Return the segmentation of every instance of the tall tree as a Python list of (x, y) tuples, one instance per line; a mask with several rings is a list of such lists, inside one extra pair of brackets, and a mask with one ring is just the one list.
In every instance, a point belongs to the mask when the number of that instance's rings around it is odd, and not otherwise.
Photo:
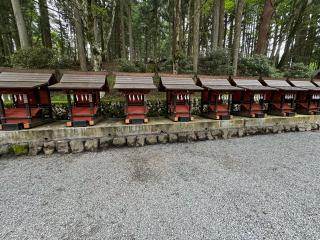
[(265, 0), (264, 7), (261, 17), (257, 43), (256, 46), (256, 51), (255, 49), (256, 54), (266, 54), (267, 49), (268, 35), (273, 12), (273, 0)]
[(11, 0), (12, 6), (14, 13), (15, 18), (19, 34), (20, 44), (21, 44), (21, 48), (27, 48), (31, 46), (27, 32), (26, 27), (25, 21), (23, 17), (21, 9), (20, 0)]
[(129, 42), (129, 54), (130, 62), (133, 62), (134, 60), (134, 45), (133, 40), (132, 23), (132, 6), (131, 1), (128, 1), (127, 6), (128, 26)]
[(200, 24), (201, 4), (201, 0), (194, 0), (194, 15), (193, 34), (193, 72), (196, 74), (198, 74), (198, 69), (199, 51), (199, 47), (200, 29)]
[(219, 37), (220, 15), (220, 0), (216, 0), (214, 1), (213, 12), (213, 18), (212, 35), (212, 49), (210, 50), (214, 51), (217, 49), (218, 45)]
[(194, 15), (194, 2), (193, 0), (189, 0), (188, 13), (188, 38), (187, 51), (187, 55), (190, 56), (192, 55), (192, 51), (193, 51), (192, 47), (193, 43), (193, 33)]
[[(105, 53), (107, 55), (109, 44), (111, 37), (114, 24), (116, 12), (117, 5), (117, 1), (115, 0), (113, 0), (111, 4), (112, 4), (111, 18), (108, 30), (106, 30), (105, 39)], [(105, 20), (103, 25), (105, 29), (107, 29)]]
[(43, 46), (47, 48), (52, 48), (52, 43), (50, 27), (49, 14), (48, 10), (47, 1), (45, 0), (39, 0), (40, 21), (40, 25), (42, 41)]
[(80, 64), (80, 67), (82, 71), (86, 71), (88, 70), (86, 58), (85, 42), (84, 33), (84, 28), (83, 23), (81, 17), (82, 15), (78, 8), (81, 6), (79, 0), (77, 0), (76, 5), (73, 9), (74, 9), (73, 16), (75, 26), (76, 38), (77, 44), (78, 56)]
[(125, 32), (124, 14), (124, 0), (118, 0), (120, 1), (119, 12), (120, 26), (120, 30), (121, 48), (121, 58), (127, 59), (126, 49)]
[(244, 0), (238, 0), (237, 3), (235, 15), (235, 25), (233, 47), (233, 75), (235, 76), (237, 75), (238, 67), (238, 63), (240, 44), (241, 32), (241, 28), (242, 18), (244, 6)]
[(218, 46), (220, 48), (222, 48), (224, 43), (225, 33), (225, 0), (218, 0), (220, 1), (219, 20), (219, 29)]
[(175, 0), (174, 7), (173, 30), (172, 43), (172, 47), (173, 67), (173, 73), (176, 74), (178, 73), (179, 64), (180, 52), (180, 44), (181, 24), (181, 0)]
[(287, 62), (290, 49), (292, 45), (296, 32), (297, 32), (302, 21), (303, 16), (308, 5), (312, 3), (312, 0), (300, 0), (302, 1), (297, 1), (293, 8), (293, 14), (290, 19), (289, 21), (288, 28), (288, 34), (284, 49), (284, 52), (277, 66), (279, 68), (283, 67)]
[(87, 38), (90, 45), (94, 71), (100, 71), (101, 69), (102, 55), (101, 42), (99, 26), (99, 20), (97, 12), (97, 7), (96, 0), (87, 0), (86, 4), (87, 22)]
[(233, 42), (234, 38), (233, 40), (234, 35), (233, 37), (234, 31), (234, 15), (235, 17), (234, 11), (230, 13), (229, 17), (229, 21), (230, 25), (228, 39), (228, 48), (231, 49), (233, 45)]

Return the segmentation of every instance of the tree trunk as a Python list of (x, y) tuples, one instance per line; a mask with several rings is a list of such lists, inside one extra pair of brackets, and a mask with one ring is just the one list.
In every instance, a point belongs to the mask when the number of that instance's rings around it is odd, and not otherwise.
[(211, 50), (212, 52), (216, 50), (218, 46), (219, 36), (220, 17), (220, 0), (216, 0), (214, 1), (213, 16), (212, 33), (212, 41)]
[(256, 54), (261, 54), (265, 55), (267, 51), (267, 45), (268, 35), (270, 27), (271, 20), (273, 13), (273, 0), (265, 0), (265, 2), (263, 12), (261, 16), (260, 25), (258, 36), (258, 38), (256, 46), (256, 51), (255, 49)]
[[(246, 24), (243, 20), (241, 23), (241, 29), (242, 27), (241, 34), (240, 43), (243, 43), (241, 44), (240, 45), (240, 51), (244, 57), (245, 55), (245, 46), (246, 48), (245, 40), (246, 34), (245, 36), (246, 32)], [(243, 18), (246, 19), (246, 15), (244, 13)]]
[[(270, 58), (273, 59), (274, 59), (275, 54), (278, 40), (280, 34), (279, 33), (279, 26), (276, 22), (274, 32), (274, 34), (272, 48), (271, 54)], [(281, 29), (280, 30), (281, 32)]]
[(5, 59), (4, 58), (8, 55), (7, 51), (8, 53), (8, 49), (7, 46), (5, 46), (3, 38), (5, 38), (4, 36), (0, 35), (0, 64), (3, 62), (1, 61)]
[(234, 15), (232, 12), (229, 17), (230, 26), (228, 38), (228, 48), (231, 49), (233, 45), (233, 41), (234, 25)]
[(115, 17), (117, 3), (116, 0), (113, 0), (112, 5), (112, 12), (111, 21), (108, 32), (107, 33), (105, 41), (105, 47), (106, 51), (105, 55), (108, 51), (109, 43), (110, 41), (113, 28)]
[(159, 24), (159, 4), (157, 0), (154, 5), (154, 12), (153, 16), (155, 20), (155, 26), (153, 36), (154, 42), (154, 53), (153, 53), (156, 65), (155, 66), (155, 73), (157, 74), (159, 66), (158, 67), (159, 61), (159, 45), (160, 47), (159, 40), (159, 31), (160, 33)]
[(84, 29), (80, 13), (78, 7), (74, 7), (74, 16), (75, 28), (77, 44), (78, 56), (80, 64), (80, 67), (82, 71), (86, 71), (88, 70), (87, 66), (86, 55), (85, 44), (84, 33)]
[(101, 71), (102, 57), (102, 53), (101, 44), (100, 40), (101, 40), (100, 36), (99, 23), (99, 19), (97, 15), (97, 8), (95, 0), (91, 0), (91, 8), (93, 19), (93, 42), (91, 46), (92, 50), (93, 57), (93, 61), (94, 71)]
[(177, 74), (178, 72), (179, 65), (180, 45), (180, 39), (181, 29), (180, 31), (181, 25), (181, 0), (175, 0), (174, 12), (173, 31), (172, 47), (173, 67), (173, 74)]
[(187, 54), (188, 56), (192, 56), (193, 51), (192, 47), (193, 43), (193, 31), (194, 15), (193, 16), (194, 10), (193, 11), (194, 6), (194, 2), (193, 0), (189, 0), (188, 15), (188, 21), (189, 25), (188, 34), (188, 39)]
[(320, 19), (320, 13), (314, 13), (310, 18), (310, 25), (308, 33), (307, 42), (305, 52), (305, 57), (304, 62), (306, 65), (309, 64), (313, 56), (313, 52), (315, 48), (315, 44), (317, 43), (317, 20)]
[(239, 50), (240, 46), (241, 30), (242, 17), (244, 5), (244, 0), (238, 0), (236, 8), (235, 19), (235, 26), (233, 46), (233, 75), (235, 76), (237, 75), (238, 65)]
[(303, 0), (300, 2), (299, 0), (300, 7), (298, 6), (296, 10), (296, 14), (293, 15), (292, 23), (292, 27), (289, 29), (289, 33), (287, 39), (284, 50), (284, 52), (279, 63), (278, 62), (277, 68), (281, 68), (282, 67), (287, 63), (287, 59), (290, 51), (290, 48), (294, 39), (294, 37), (301, 23), (303, 15), (308, 5), (312, 3), (312, 0)]
[(121, 58), (126, 59), (127, 59), (126, 51), (125, 34), (124, 14), (124, 0), (120, 0), (119, 16), (120, 18), (120, 30), (121, 48)]
[(65, 54), (65, 43), (64, 34), (65, 36), (64, 28), (61, 21), (60, 16), (59, 14), (58, 25), (59, 25), (60, 41), (60, 52), (61, 56), (64, 56)]
[(27, 48), (31, 46), (27, 33), (25, 22), (21, 11), (20, 0), (11, 0), (12, 6), (13, 9), (16, 22), (20, 40), (21, 48)]
[(130, 62), (132, 63), (134, 60), (134, 45), (133, 41), (132, 24), (132, 13), (131, 15), (132, 10), (131, 1), (128, 1), (127, 8), (128, 24), (129, 43), (129, 54)]
[(219, 48), (223, 48), (224, 44), (225, 32), (225, 0), (220, 0), (219, 20), (219, 29), (218, 46)]
[(39, 0), (40, 21), (40, 26), (42, 39), (42, 43), (44, 47), (48, 48), (52, 48), (52, 42), (50, 28), (49, 15), (48, 11), (47, 2), (46, 0)]
[(306, 39), (308, 35), (308, 26), (310, 26), (310, 23), (305, 23), (309, 17), (310, 16), (304, 16), (302, 21), (304, 24), (300, 26), (295, 36), (294, 45), (294, 46), (291, 52), (292, 52), (292, 61), (295, 62), (305, 62), (305, 60), (307, 57), (306, 55), (307, 39)]
[[(281, 47), (283, 42), (284, 35), (281, 30), (279, 34), (279, 36), (278, 45), (277, 43), (277, 48), (274, 59), (273, 60), (273, 66), (277, 66), (279, 60)], [(282, 28), (280, 29), (282, 30)]]
[(194, 0), (194, 17), (193, 36), (193, 71), (196, 76), (198, 72), (198, 68), (199, 50), (199, 42), (200, 34), (199, 30), (200, 26), (200, 18), (201, 4), (201, 0)]

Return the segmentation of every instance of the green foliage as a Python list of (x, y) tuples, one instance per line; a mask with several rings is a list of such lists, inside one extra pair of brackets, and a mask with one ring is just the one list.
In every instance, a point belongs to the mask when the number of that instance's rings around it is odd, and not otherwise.
[(6, 56), (0, 55), (0, 66), (5, 67), (11, 67), (10, 58)]
[(218, 49), (210, 54), (209, 56), (200, 58), (199, 61), (199, 71), (201, 74), (220, 75), (228, 75), (232, 72), (232, 68), (230, 60), (230, 56), (229, 52), (225, 49)]
[[(180, 56), (178, 62), (178, 73), (192, 73), (193, 71), (192, 59), (191, 57), (187, 57), (183, 55), (184, 56)], [(160, 72), (172, 72), (173, 68), (173, 63), (172, 58), (168, 58), (164, 63), (159, 66)]]
[(40, 47), (42, 48), (34, 48), (20, 49), (15, 52), (12, 56), (12, 65), (15, 67), (37, 69), (47, 68), (51, 68), (53, 64), (55, 61), (55, 57), (54, 52), (50, 49), (44, 48)]
[(29, 149), (28, 145), (25, 145), (15, 144), (11, 146), (11, 153), (12, 153), (17, 156), (26, 155), (28, 154), (29, 150)]
[(226, 0), (225, 3), (225, 10), (228, 12), (232, 12), (235, 8), (235, 1), (231, 0)]
[(148, 114), (146, 114), (150, 117), (154, 117), (165, 116), (167, 113), (167, 107), (166, 100), (148, 100), (147, 102), (148, 110)]
[(274, 68), (276, 67), (271, 67), (271, 72), (270, 76), (274, 78), (284, 78), (284, 74), (281, 70)]
[(65, 57), (54, 58), (50, 64), (51, 69), (52, 68), (59, 69), (74, 69), (78, 68), (79, 64), (80, 63), (76, 62), (69, 58), (64, 56)]
[(241, 58), (239, 62), (239, 73), (240, 75), (251, 76), (264, 76), (269, 77), (272, 73), (272, 68), (268, 58), (266, 56), (262, 55), (253, 55), (255, 56), (245, 58)]
[(291, 66), (285, 66), (283, 70), (284, 70), (284, 75), (285, 77), (300, 78), (306, 78), (311, 77), (312, 73), (307, 66), (306, 66), (302, 63), (292, 63)]
[(105, 117), (112, 118), (122, 118), (125, 116), (124, 111), (124, 102), (120, 101), (103, 100), (102, 105), (102, 113)]
[[(109, 99), (103, 99), (101, 102), (101, 107), (102, 115), (107, 118), (125, 118), (124, 109), (124, 104), (123, 100), (117, 100), (117, 101)], [(167, 115), (167, 105), (165, 99), (147, 99), (146, 103), (148, 107), (148, 117), (158, 117)], [(68, 107), (67, 102), (55, 102), (51, 105), (53, 106), (53, 111), (54, 119), (60, 120), (64, 120), (68, 119)], [(200, 105), (200, 101), (196, 98), (192, 101), (193, 111), (194, 114), (199, 114)]]
[(128, 60), (124, 59), (119, 59), (117, 60), (119, 67), (119, 71), (128, 72), (145, 72), (146, 70), (144, 64), (143, 64), (140, 62), (133, 62), (133, 63)]

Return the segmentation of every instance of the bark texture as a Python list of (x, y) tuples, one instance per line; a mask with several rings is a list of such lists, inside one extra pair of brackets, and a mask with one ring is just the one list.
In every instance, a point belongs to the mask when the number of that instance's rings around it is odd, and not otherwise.
[(236, 9), (235, 18), (235, 26), (233, 46), (233, 75), (235, 76), (237, 75), (238, 67), (238, 62), (240, 45), (241, 31), (241, 27), (242, 19), (244, 4), (244, 0), (238, 0)]
[(174, 13), (173, 32), (172, 46), (173, 66), (173, 74), (177, 74), (178, 72), (179, 64), (180, 44), (181, 24), (181, 0), (175, 0)]
[(200, 24), (200, 18), (201, 4), (201, 0), (195, 0), (194, 3), (194, 24), (193, 29), (194, 27), (193, 34), (193, 71), (196, 75), (198, 72), (198, 68), (199, 50), (199, 46), (200, 28), (199, 30)]
[(269, 33), (270, 26), (271, 20), (273, 13), (273, 0), (265, 0), (263, 13), (262, 13), (260, 22), (260, 26), (258, 36), (256, 47), (256, 54), (266, 54), (267, 50), (268, 33)]
[(39, 0), (40, 21), (40, 26), (42, 39), (42, 43), (44, 47), (48, 48), (52, 48), (52, 42), (50, 29), (50, 25), (48, 9), (47, 2), (46, 0)]
[(23, 17), (21, 9), (20, 0), (11, 0), (13, 10), (17, 26), (21, 48), (27, 48), (31, 46), (27, 33), (25, 21)]
[(73, 17), (75, 24), (75, 30), (77, 43), (78, 57), (80, 63), (80, 67), (82, 71), (88, 71), (86, 57), (85, 42), (84, 33), (84, 29), (80, 13), (78, 7), (74, 7), (74, 13)]

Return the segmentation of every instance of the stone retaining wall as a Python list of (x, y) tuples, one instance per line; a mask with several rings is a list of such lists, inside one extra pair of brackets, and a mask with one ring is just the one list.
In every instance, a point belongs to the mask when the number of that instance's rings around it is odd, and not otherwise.
[(225, 139), (236, 137), (241, 137), (262, 134), (274, 134), (286, 132), (320, 130), (320, 124), (317, 122), (294, 123), (292, 120), (292, 124), (278, 124), (271, 126), (263, 126), (259, 125), (255, 126), (225, 128), (215, 129), (206, 129), (194, 131), (185, 131), (162, 133), (158, 133), (125, 135), (82, 138), (49, 140), (43, 141), (34, 141), (28, 142), (28, 138), (23, 142), (0, 143), (0, 156), (5, 157), (9, 155), (14, 155), (18, 156), (23, 155), (34, 155), (43, 154), (50, 155), (55, 153), (66, 154), (70, 153), (93, 152), (104, 150), (114, 147), (141, 147), (147, 145), (162, 144), (182, 142), (189, 142), (210, 140)]

